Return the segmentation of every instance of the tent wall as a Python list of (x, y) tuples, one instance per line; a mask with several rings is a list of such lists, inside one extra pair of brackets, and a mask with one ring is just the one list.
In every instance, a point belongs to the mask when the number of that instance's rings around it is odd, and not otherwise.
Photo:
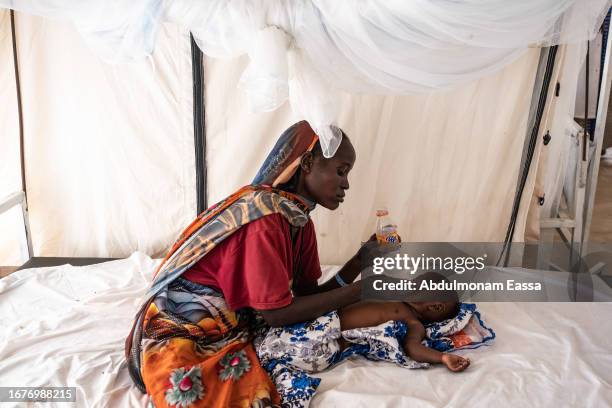
[[(160, 256), (196, 213), (196, 199), (193, 134), (193, 93), (189, 34), (173, 26), (164, 26), (152, 60), (116, 66), (105, 64), (92, 54), (69, 24), (18, 14), (17, 29), (24, 103), (28, 189), (35, 254), (39, 256), (79, 256), (122, 257), (136, 250)], [(414, 96), (343, 96), (338, 102), (341, 107), (338, 123), (348, 133), (359, 154), (346, 201), (335, 214), (320, 207), (314, 213), (322, 263), (339, 263), (347, 259), (374, 230), (376, 207), (388, 206), (406, 241), (503, 241), (518, 175), (539, 51), (534, 49), (503, 70), (456, 89)], [(272, 113), (249, 114), (245, 94), (235, 86), (247, 63), (246, 57), (228, 60), (205, 58), (207, 194), (209, 206), (240, 186), (249, 183), (277, 137), (287, 126), (299, 119), (286, 104)], [(0, 66), (2, 104), (0, 110), (6, 145), (0, 161), (2, 196), (19, 189), (19, 157), (13, 71), (11, 63)], [(528, 181), (514, 239), (524, 240), (528, 209), (537, 195), (535, 170)], [(3, 236), (0, 245), (0, 265), (18, 253), (8, 237), (19, 237), (21, 225), (0, 220)], [(2, 24), (0, 52), (10, 61), (9, 24)], [(2, 11), (0, 17), (8, 21), (8, 11)], [(539, 154), (533, 161), (537, 170)]]
[[(366, 240), (374, 230), (375, 222), (374, 212), (378, 206), (387, 206), (405, 241), (503, 241), (515, 191), (533, 85), (539, 56), (539, 49), (532, 50), (502, 71), (449, 91), (412, 96), (346, 96), (339, 100), (341, 114), (338, 123), (350, 137), (357, 151), (357, 162), (349, 178), (351, 185), (346, 200), (334, 214), (320, 207), (313, 214), (318, 236), (320, 258), (323, 263), (341, 263), (353, 254), (361, 240)], [(248, 60), (241, 58), (230, 60), (205, 59), (206, 73), (208, 190), (209, 203), (214, 203), (239, 186), (249, 183), (280, 132), (297, 119), (286, 104), (273, 113), (255, 115), (249, 114), (245, 95), (235, 86)], [(521, 206), (514, 240), (522, 240), (528, 206)], [(532, 178), (524, 191), (531, 198), (535, 183)]]
[[(189, 33), (174, 26), (163, 26), (154, 54), (149, 60), (116, 66), (101, 62), (84, 43), (81, 37), (70, 24), (17, 13), (16, 20), (24, 110), (27, 190), (35, 256), (72, 256), (123, 257), (137, 250), (153, 255), (161, 255), (182, 229), (196, 215), (191, 57)], [(8, 11), (2, 10), (0, 53), (4, 63), (0, 67), (0, 92), (3, 102), (0, 106), (1, 141), (9, 140), (10, 152), (2, 148), (0, 162), (2, 195), (20, 189), (19, 177), (16, 184), (4, 185), (8, 174), (13, 181), (15, 172), (19, 172), (19, 156), (11, 144), (18, 139), (15, 104), (12, 58), (5, 58), (10, 42), (6, 37)], [(0, 264), (6, 264), (14, 250), (4, 243), (19, 232), (3, 229), (0, 244)]]

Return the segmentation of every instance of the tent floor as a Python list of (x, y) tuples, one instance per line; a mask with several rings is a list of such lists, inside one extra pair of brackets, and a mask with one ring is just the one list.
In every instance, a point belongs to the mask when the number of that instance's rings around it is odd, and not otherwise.
[(9, 275), (17, 270), (19, 268), (16, 266), (0, 266), (0, 278), (2, 278)]
[(590, 241), (610, 244), (612, 241), (612, 146), (606, 150), (606, 154), (601, 157), (599, 172), (594, 203), (590, 235)]

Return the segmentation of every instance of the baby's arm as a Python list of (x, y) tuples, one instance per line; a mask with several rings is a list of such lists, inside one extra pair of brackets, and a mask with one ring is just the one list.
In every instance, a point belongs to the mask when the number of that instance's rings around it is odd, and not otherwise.
[(465, 370), (470, 365), (470, 360), (457, 355), (443, 353), (425, 346), (421, 343), (425, 335), (425, 330), (423, 324), (415, 318), (405, 321), (408, 327), (408, 331), (403, 344), (406, 354), (414, 360), (419, 362), (442, 363), (451, 371), (458, 372)]

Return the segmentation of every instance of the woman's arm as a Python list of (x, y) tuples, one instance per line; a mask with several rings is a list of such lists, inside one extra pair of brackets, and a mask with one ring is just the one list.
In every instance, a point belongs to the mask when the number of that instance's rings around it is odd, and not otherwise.
[[(319, 285), (316, 281), (306, 282), (300, 284), (294, 288), (295, 295), (300, 296), (314, 295), (314, 294), (327, 292), (341, 287), (334, 275), (334, 277)], [(357, 254), (351, 258), (337, 273), (344, 282), (349, 283), (354, 281), (361, 271), (361, 262)]]
[(270, 310), (260, 310), (260, 312), (267, 323), (273, 327), (277, 327), (316, 319), (324, 314), (359, 301), (361, 297), (361, 292), (362, 280), (349, 285), (319, 293), (303, 296), (294, 297), (291, 304), (282, 308)]
[[(346, 283), (354, 282), (357, 277), (366, 266), (371, 265), (375, 256), (382, 256), (386, 253), (397, 249), (398, 245), (390, 244), (379, 245), (375, 246), (371, 245), (377, 242), (375, 233), (373, 234), (366, 243), (363, 244), (357, 252), (337, 273), (342, 281)], [(308, 282), (302, 283), (295, 289), (296, 295), (300, 296), (321, 293), (336, 289), (341, 287), (334, 274), (334, 276), (322, 284), (318, 284), (315, 282)]]

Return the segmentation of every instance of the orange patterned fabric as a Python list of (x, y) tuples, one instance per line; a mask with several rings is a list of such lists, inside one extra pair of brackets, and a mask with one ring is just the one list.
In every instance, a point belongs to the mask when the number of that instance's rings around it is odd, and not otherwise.
[[(182, 369), (183, 373), (194, 372), (199, 374), (189, 381), (192, 389), (199, 378), (203, 392), (194, 394), (190, 399), (188, 394), (182, 401), (184, 406), (213, 408), (218, 407), (251, 407), (276, 405), (280, 403), (280, 398), (268, 375), (259, 364), (255, 351), (246, 330), (240, 330), (246, 323), (243, 318), (226, 309), (218, 308), (219, 315), (205, 317), (195, 324), (191, 322), (180, 324), (159, 311), (155, 304), (151, 304), (145, 318), (145, 338), (164, 337), (166, 333), (182, 331), (182, 336), (171, 336), (160, 341), (150, 341), (144, 345), (142, 367), (143, 379), (155, 408), (179, 406), (181, 395), (190, 390), (185, 385), (181, 391), (179, 380), (178, 384), (172, 384), (172, 374)], [(248, 366), (232, 378), (221, 379), (225, 364), (222, 359), (238, 354)], [(238, 329), (228, 340), (223, 340), (231, 331)], [(210, 344), (203, 344), (196, 339), (209, 339)], [(176, 399), (171, 398), (176, 395)]]

